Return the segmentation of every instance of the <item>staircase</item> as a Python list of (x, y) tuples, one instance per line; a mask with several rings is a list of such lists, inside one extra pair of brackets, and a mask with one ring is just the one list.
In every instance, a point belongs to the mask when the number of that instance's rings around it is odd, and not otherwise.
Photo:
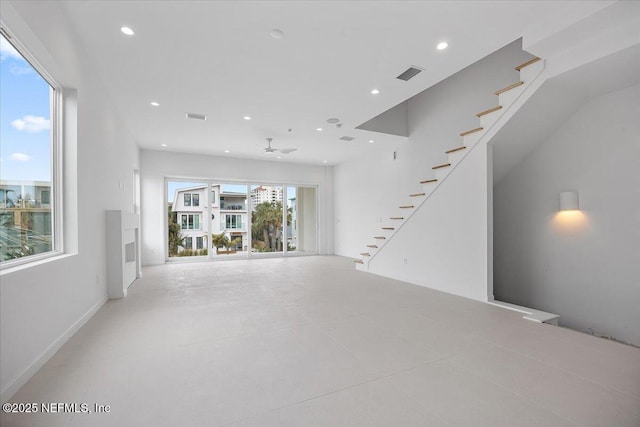
[(380, 254), (385, 246), (421, 206), (429, 201), (430, 197), (441, 185), (478, 143), (487, 144), (498, 129), (504, 125), (504, 121), (496, 124), (504, 114), (513, 114), (521, 105), (513, 105), (518, 100), (536, 80), (544, 68), (544, 61), (536, 57), (514, 68), (520, 73), (520, 80), (495, 92), (498, 97), (498, 105), (475, 114), (479, 120), (479, 126), (458, 134), (462, 139), (462, 144), (445, 151), (448, 158), (446, 163), (439, 164), (432, 167), (432, 176), (420, 181), (422, 191), (409, 194), (407, 203), (397, 207), (393, 213), (386, 218), (386, 223), (372, 234), (373, 242), (366, 245), (366, 249), (361, 253), (359, 258), (354, 261), (358, 270), (368, 271), (368, 264)]

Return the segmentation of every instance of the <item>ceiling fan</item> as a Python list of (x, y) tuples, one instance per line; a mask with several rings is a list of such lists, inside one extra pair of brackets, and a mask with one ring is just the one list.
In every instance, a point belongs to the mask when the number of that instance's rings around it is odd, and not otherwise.
[(284, 154), (288, 154), (297, 150), (297, 148), (282, 148), (280, 149), (271, 147), (272, 138), (266, 138), (267, 143), (268, 143), (267, 147), (261, 146), (264, 150), (266, 155), (267, 154), (272, 154), (278, 152)]

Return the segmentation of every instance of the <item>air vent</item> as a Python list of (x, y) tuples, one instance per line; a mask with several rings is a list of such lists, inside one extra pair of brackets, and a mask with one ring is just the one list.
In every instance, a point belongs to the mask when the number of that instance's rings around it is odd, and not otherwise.
[(345, 136), (341, 136), (343, 137), (339, 138), (340, 140), (349, 142), (354, 140), (355, 138), (356, 137)]
[(422, 69), (412, 66), (398, 76), (396, 78), (404, 81), (407, 81), (414, 77), (418, 74), (423, 71)]
[(193, 119), (202, 120), (206, 120), (207, 116), (203, 114), (189, 113), (187, 112), (186, 114), (186, 118)]

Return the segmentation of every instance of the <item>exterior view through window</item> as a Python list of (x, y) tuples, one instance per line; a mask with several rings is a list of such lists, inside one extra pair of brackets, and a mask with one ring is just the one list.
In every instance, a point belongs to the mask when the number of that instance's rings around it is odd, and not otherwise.
[(54, 189), (52, 185), (53, 169), (53, 142), (51, 126), (51, 114), (54, 96), (54, 89), (10, 42), (0, 34), (0, 222), (0, 262), (4, 264), (16, 259), (49, 252), (54, 249), (53, 217)]
[(284, 185), (258, 184), (245, 184), (167, 180), (167, 254), (169, 259), (179, 259), (185, 257), (198, 257), (204, 259), (215, 259), (243, 258), (270, 253), (317, 253), (316, 188)]

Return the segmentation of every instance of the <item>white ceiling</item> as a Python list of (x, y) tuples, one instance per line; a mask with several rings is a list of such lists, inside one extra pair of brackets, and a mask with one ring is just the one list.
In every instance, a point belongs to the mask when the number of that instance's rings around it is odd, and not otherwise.
[[(272, 137), (274, 147), (298, 147), (298, 151), (284, 156), (282, 161), (335, 164), (377, 148), (397, 143), (400, 137), (353, 129), (357, 126), (427, 88), (512, 41), (556, 15), (577, 13), (595, 2), (559, 1), (423, 1), (217, 1), (62, 1), (62, 7), (94, 68), (99, 72), (126, 125), (141, 148), (242, 157), (265, 158), (257, 145)], [(426, 69), (409, 83), (394, 79), (410, 65)], [(186, 120), (185, 112), (207, 114), (207, 121)], [(329, 117), (339, 118), (344, 126), (340, 130), (326, 122)], [(119, 29), (126, 24), (137, 33), (132, 37), (124, 36)], [(274, 28), (284, 31), (284, 38), (276, 39), (269, 35)], [(450, 48), (437, 52), (435, 45), (446, 40)], [(337, 141), (344, 134), (358, 139), (349, 143)], [(378, 96), (369, 93), (374, 87), (382, 91)], [(150, 107), (151, 100), (161, 103), (159, 107)]]

